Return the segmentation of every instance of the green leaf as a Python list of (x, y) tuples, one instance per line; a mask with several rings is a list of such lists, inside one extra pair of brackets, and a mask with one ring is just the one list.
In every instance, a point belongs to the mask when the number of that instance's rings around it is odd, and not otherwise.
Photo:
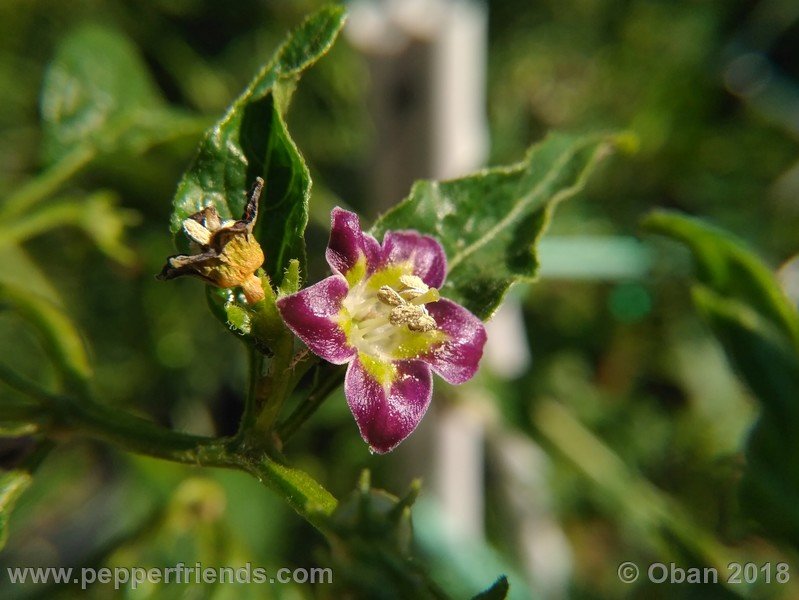
[(787, 542), (795, 548), (799, 548), (799, 476), (795, 467), (799, 459), (799, 446), (795, 437), (796, 425), (794, 421), (792, 433), (786, 433), (787, 425), (776, 420), (765, 412), (754, 427), (747, 443), (746, 458), (746, 469), (740, 485), (741, 508), (744, 514), (754, 521), (759, 523), (773, 538)]
[(694, 302), (725, 350), (733, 366), (760, 401), (764, 411), (786, 424), (793, 422), (799, 427), (799, 358), (786, 337), (767, 320), (748, 305), (734, 298), (726, 298), (706, 286), (698, 285), (692, 290)]
[(747, 304), (791, 339), (799, 349), (799, 316), (773, 276), (769, 268), (737, 238), (729, 233), (712, 226), (698, 219), (667, 211), (655, 211), (645, 218), (642, 224), (645, 230), (668, 236), (684, 243), (690, 248), (696, 262), (698, 279), (715, 293)]
[(799, 477), (795, 466), (799, 458), (799, 439), (794, 435), (799, 426), (799, 316), (766, 265), (733, 236), (696, 219), (669, 212), (655, 212), (644, 220), (645, 229), (672, 237), (688, 245), (697, 263), (697, 277), (703, 283), (693, 288), (694, 303), (722, 345), (732, 366), (760, 402), (762, 411), (746, 445), (746, 468), (741, 486), (742, 506), (744, 513), (760, 524), (773, 536), (799, 547)]
[(92, 373), (84, 342), (71, 320), (53, 303), (26, 290), (5, 284), (0, 284), (0, 309), (10, 308), (31, 324), (37, 331), (49, 356), (60, 373), (67, 388), (78, 395), (83, 396), (87, 391), (87, 383)]
[(400, 499), (382, 490), (371, 487), (369, 471), (363, 471), (357, 488), (349, 497), (341, 502), (329, 522), (330, 560), (336, 573), (333, 591), (335, 597), (379, 598), (392, 599), (408, 598), (421, 599), (444, 599), (449, 598), (430, 577), (423, 564), (412, 557), (412, 530), (410, 509), (420, 490), (420, 482), (414, 482), (405, 497)]
[(45, 75), (41, 99), (44, 139), (44, 153), (48, 168), (10, 193), (0, 208), (4, 220), (24, 214), (35, 205), (52, 196), (69, 180), (100, 156), (115, 152), (140, 153), (155, 145), (186, 136), (199, 134), (207, 125), (207, 120), (168, 106), (163, 102), (136, 49), (121, 33), (98, 25), (89, 25), (74, 31), (62, 41)]
[(730, 361), (751, 390), (761, 401), (762, 413), (748, 441), (746, 451), (747, 465), (741, 488), (743, 509), (750, 517), (759, 522), (775, 537), (786, 540), (799, 548), (799, 474), (795, 467), (799, 457), (799, 439), (795, 434), (799, 425), (799, 358), (784, 336), (769, 322), (747, 305), (736, 300), (723, 297), (707, 287), (699, 285), (692, 290), (695, 304), (721, 343)]
[(22, 242), (32, 237), (70, 226), (79, 227), (105, 255), (121, 264), (128, 265), (135, 265), (136, 256), (133, 250), (123, 242), (125, 229), (139, 222), (139, 213), (118, 206), (118, 197), (112, 191), (102, 190), (83, 197), (70, 197), (51, 200), (47, 205), (10, 221), (0, 228), (0, 248), (9, 244)]
[(0, 240), (0, 255), (3, 267), (0, 271), (0, 287), (7, 285), (26, 289), (28, 292), (44, 298), (54, 303), (60, 304), (60, 300), (55, 289), (36, 263), (32, 259), (23, 248), (16, 244)]
[(265, 485), (274, 491), (281, 497), (299, 514), (316, 527), (323, 530), (327, 527), (329, 519), (336, 509), (338, 502), (324, 487), (303, 471), (278, 463), (267, 457), (263, 457), (260, 461), (248, 466), (248, 470)]
[(799, 317), (768, 268), (735, 237), (698, 219), (660, 210), (648, 216), (643, 223), (645, 229), (671, 237), (688, 245), (697, 263), (697, 276), (701, 283), (695, 286), (692, 294), (695, 305), (723, 347), (732, 366), (760, 402), (762, 411), (746, 445), (746, 468), (741, 487), (743, 512), (766, 528), (771, 535), (799, 547), (799, 475), (794, 467), (799, 457), (799, 442), (794, 433), (799, 426)]
[(546, 139), (531, 148), (525, 160), (517, 165), (488, 169), (460, 179), (445, 182), (421, 181), (415, 184), (409, 197), (381, 217), (371, 230), (379, 238), (389, 229), (413, 229), (437, 238), (447, 253), (449, 271), (441, 294), (463, 305), (480, 318), (488, 319), (499, 305), (510, 286), (517, 281), (533, 279), (538, 266), (535, 247), (547, 225), (550, 214), (556, 203), (573, 195), (581, 189), (597, 162), (608, 153), (619, 139), (606, 135), (585, 135), (550, 134)]
[(8, 532), (8, 525), (10, 514), (19, 498), (30, 484), (32, 480), (31, 476), (27, 471), (21, 470), (14, 470), (3, 473), (0, 477), (0, 551), (4, 547), (7, 540)]
[(61, 43), (45, 75), (42, 93), (41, 108), (45, 134), (45, 154), (51, 162), (63, 157), (72, 148), (90, 141), (99, 144), (109, 143), (108, 132), (127, 128), (137, 115), (161, 107), (161, 99), (136, 48), (119, 32), (97, 25), (87, 25), (69, 34)]
[[(327, 7), (310, 16), (285, 42), (218, 123), (206, 132), (194, 161), (181, 180), (173, 204), (171, 231), (179, 234), (183, 219), (209, 205), (214, 205), (223, 218), (241, 218), (246, 200), (246, 194), (257, 176), (264, 177), (266, 184), (261, 198), (255, 234), (266, 254), (265, 270), (275, 284), (279, 284), (291, 259), (298, 259), (304, 270), (305, 255), (303, 235), (307, 221), (311, 182), (307, 166), (288, 133), (284, 119), (289, 100), (301, 74), (328, 51), (343, 25), (344, 15), (342, 7)], [(185, 240), (181, 235), (177, 241), (185, 250)]]

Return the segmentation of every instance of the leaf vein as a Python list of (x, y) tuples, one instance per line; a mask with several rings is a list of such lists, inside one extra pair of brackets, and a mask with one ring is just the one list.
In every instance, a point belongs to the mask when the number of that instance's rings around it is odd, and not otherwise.
[(517, 220), (529, 206), (553, 181), (566, 163), (579, 151), (594, 142), (593, 138), (581, 144), (576, 145), (570, 148), (561, 155), (546, 175), (506, 216), (490, 229), (487, 233), (459, 252), (449, 261), (449, 270), (451, 271), (466, 258), (487, 244), (498, 235), (498, 233)]

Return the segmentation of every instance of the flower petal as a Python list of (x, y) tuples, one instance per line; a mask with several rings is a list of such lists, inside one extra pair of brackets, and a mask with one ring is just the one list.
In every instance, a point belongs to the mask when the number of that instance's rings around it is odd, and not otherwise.
[(414, 231), (388, 231), (384, 237), (382, 249), (382, 264), (386, 266), (411, 262), (413, 273), (419, 277), (430, 287), (440, 288), (444, 281), (446, 275), (447, 265), (445, 252), (439, 242), (430, 236), (422, 235)]
[(432, 394), (432, 377), (429, 366), (419, 361), (402, 361), (394, 363), (395, 371), (393, 382), (386, 386), (381, 385), (372, 375), (359, 358), (352, 362), (348, 368), (345, 380), (345, 395), (362, 437), (369, 445), (372, 450), (378, 453), (389, 452), (414, 431), (429, 406)]
[(343, 364), (354, 357), (356, 350), (347, 343), (345, 332), (335, 319), (339, 312), (342, 301), (349, 289), (346, 280), (339, 275), (334, 275), (294, 294), (277, 299), (277, 306), (286, 324), (315, 354), (334, 364)]
[[(331, 218), (332, 222), (330, 238), (326, 252), (326, 258), (331, 268), (345, 276), (351, 285), (373, 271), (377, 267), (380, 251), (379, 245), (373, 237), (362, 232), (357, 214), (335, 207), (332, 212)], [(353, 269), (358, 273), (350, 273)]]
[(434, 372), (451, 384), (460, 384), (472, 378), (477, 370), (486, 340), (486, 333), (483, 323), (465, 308), (456, 303), (446, 299), (442, 299), (434, 303), (427, 304), (426, 308), (437, 324), (437, 328), (447, 334), (448, 339), (435, 347), (420, 358), (430, 365)]

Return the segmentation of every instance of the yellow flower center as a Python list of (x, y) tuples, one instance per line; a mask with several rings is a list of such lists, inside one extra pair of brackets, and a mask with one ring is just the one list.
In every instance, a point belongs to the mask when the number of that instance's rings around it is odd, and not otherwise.
[(435, 321), (424, 305), (440, 300), (438, 289), (427, 286), (419, 277), (409, 274), (410, 266), (404, 265), (399, 267), (389, 267), (355, 283), (343, 301), (339, 317), (339, 321), (347, 335), (348, 342), (357, 349), (362, 358), (366, 356), (369, 363), (383, 363), (395, 360), (415, 358), (427, 350), (434, 344), (446, 339), (446, 334), (439, 330)]

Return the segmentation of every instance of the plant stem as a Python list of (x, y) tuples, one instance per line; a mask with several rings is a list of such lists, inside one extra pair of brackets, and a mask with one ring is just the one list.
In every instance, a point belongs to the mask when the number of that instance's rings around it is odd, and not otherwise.
[[(0, 364), (0, 380), (12, 389), (36, 401), (40, 405), (50, 407), (57, 405), (58, 400), (57, 396), (42, 388), (36, 384), (20, 376), (15, 372), (4, 365)], [(8, 406), (4, 403), (3, 410), (3, 416), (7, 415)]]
[(168, 121), (164, 121), (156, 131), (147, 122), (165, 115), (156, 111), (144, 115), (136, 113), (119, 122), (116, 127), (106, 130), (105, 141), (101, 149), (96, 143), (88, 142), (77, 145), (55, 163), (37, 176), (31, 179), (6, 198), (4, 204), (0, 209), (0, 220), (5, 220), (22, 214), (41, 201), (51, 196), (67, 182), (81, 171), (102, 153), (106, 154), (119, 150), (123, 136), (137, 129), (147, 137), (131, 150), (142, 153), (153, 146), (181, 137), (197, 135), (206, 129), (209, 123), (207, 119), (202, 117), (170, 115), (171, 124), (167, 126)]
[(93, 160), (97, 154), (96, 148), (88, 145), (81, 145), (76, 147), (48, 169), (19, 188), (7, 198), (0, 212), (0, 219), (5, 220), (23, 213), (42, 200), (52, 195), (65, 183), (79, 172)]
[(88, 400), (75, 401), (67, 398), (59, 398), (58, 425), (67, 431), (83, 435), (115, 445), (124, 450), (186, 464), (238, 469), (249, 473), (278, 494), (298, 513), (310, 523), (321, 530), (337, 505), (337, 500), (319, 483), (304, 472), (278, 463), (258, 448), (248, 448), (237, 439), (211, 438), (175, 432), (161, 427), (146, 420)]
[(321, 405), (326, 399), (343, 381), (345, 369), (339, 366), (320, 365), (321, 381), (318, 381), (310, 395), (277, 427), (278, 438), (285, 444), (296, 431)]
[(89, 400), (77, 401), (65, 398), (59, 407), (58, 424), (65, 429), (107, 442), (133, 452), (182, 463), (213, 466), (234, 466), (235, 462), (228, 451), (228, 440), (221, 438), (211, 438), (186, 434), (169, 430), (144, 419)]
[(60, 416), (62, 424), (67, 430), (109, 443), (128, 451), (191, 465), (231, 468), (248, 472), (279, 495), (301, 516), (320, 530), (324, 529), (326, 520), (336, 508), (338, 501), (321, 484), (302, 471), (280, 464), (257, 448), (248, 448), (235, 438), (211, 438), (179, 433), (158, 426), (148, 421), (93, 402), (64, 400)]
[(265, 452), (272, 446), (271, 429), (289, 389), (293, 341), (290, 335), (279, 336), (267, 376), (261, 376), (265, 359), (255, 348), (250, 353), (251, 369), (250, 388), (239, 434), (233, 438), (209, 438), (171, 431), (144, 419), (93, 401), (86, 381), (90, 371), (80, 339), (69, 321), (49, 304), (14, 293), (9, 289), (0, 286), (0, 295), (25, 314), (41, 332), (53, 358), (64, 374), (65, 389), (72, 391), (79, 399), (52, 393), (18, 375), (6, 367), (0, 367), (0, 379), (16, 390), (36, 400), (42, 418), (35, 420), (56, 434), (76, 434), (107, 442), (124, 450), (186, 464), (232, 468), (248, 472), (278, 494), (307, 521), (319, 529), (324, 529), (327, 518), (336, 508), (337, 500), (319, 483), (303, 472), (278, 463)]
[(289, 386), (293, 343), (293, 339), (287, 335), (283, 335), (273, 347), (274, 355), (271, 360), (268, 374), (260, 380), (257, 387), (256, 400), (256, 417), (255, 430), (266, 435), (271, 435), (272, 430), (287, 395), (292, 390)]
[(4, 429), (4, 424), (10, 423), (15, 424), (25, 423), (35, 427), (46, 414), (39, 406), (33, 404), (21, 403), (10, 403), (4, 400), (0, 412), (0, 431)]
[(254, 425), (255, 421), (256, 397), (263, 367), (264, 362), (264, 358), (263, 354), (253, 347), (248, 348), (249, 375), (248, 388), (244, 404), (244, 408), (236, 437), (237, 440), (242, 441), (247, 433)]
[(5, 244), (12, 243), (18, 243), (54, 228), (75, 225), (80, 222), (83, 215), (84, 207), (75, 202), (63, 202), (53, 205), (49, 205), (31, 214), (21, 215), (0, 225), (0, 242)]

